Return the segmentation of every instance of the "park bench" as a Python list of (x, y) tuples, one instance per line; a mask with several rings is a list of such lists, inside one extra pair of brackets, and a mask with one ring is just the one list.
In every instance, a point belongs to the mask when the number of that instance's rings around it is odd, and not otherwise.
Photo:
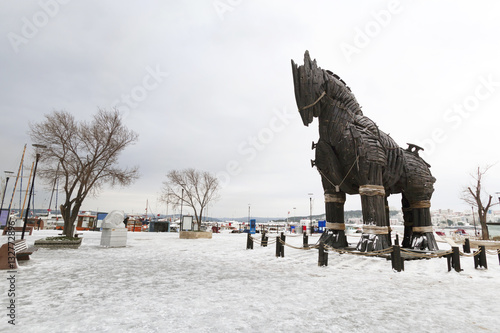
[(26, 239), (19, 239), (21, 240), (16, 240), (14, 243), (14, 249), (16, 256), (17, 260), (30, 260), (29, 255), (30, 255), (35, 251), (39, 249), (34, 246), (32, 246), (28, 247), (27, 244)]
[[(5, 235), (10, 231), (8, 230), (12, 231), (12, 230), (17, 233), (18, 232), (22, 232), (23, 228), (24, 227), (12, 227), (6, 226), (3, 231), (3, 235)], [(33, 235), (32, 234), (34, 228), (31, 226), (26, 226), (25, 234), (27, 232), (29, 232), (29, 235)]]
[(12, 242), (8, 242), (4, 244), (0, 247), (0, 269), (16, 269), (18, 260), (30, 260), (29, 255), (38, 249), (34, 246), (28, 247), (27, 244), (26, 239), (22, 239)]

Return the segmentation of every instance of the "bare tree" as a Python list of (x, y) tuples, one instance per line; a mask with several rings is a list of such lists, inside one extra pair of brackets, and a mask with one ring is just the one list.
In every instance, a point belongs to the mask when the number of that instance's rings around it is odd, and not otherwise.
[(201, 223), (203, 212), (210, 202), (214, 202), (218, 200), (219, 182), (217, 178), (208, 172), (203, 172), (190, 168), (181, 171), (175, 170), (170, 171), (167, 175), (167, 181), (164, 181), (164, 186), (162, 192), (162, 199), (177, 206), (184, 204), (193, 209), (196, 221), (198, 225), (198, 230), (201, 230)]
[(35, 142), (46, 146), (40, 158), (40, 174), (48, 183), (52, 183), (56, 177), (63, 180), (63, 191), (65, 195), (65, 201), (60, 207), (62, 216), (64, 220), (64, 235), (71, 236), (76, 219), (83, 202), (88, 195), (96, 195), (104, 184), (118, 185), (125, 186), (131, 184), (138, 176), (138, 167), (120, 169), (117, 165), (119, 154), (128, 146), (135, 143), (138, 139), (138, 135), (124, 126), (118, 110), (108, 111), (99, 109), (90, 122), (77, 122), (71, 113), (64, 111), (56, 111), (45, 116), (45, 120), (39, 123), (30, 124), (30, 138)]
[(488, 194), (483, 193), (482, 185), (483, 177), (488, 170), (490, 169), (491, 165), (482, 168), (478, 166), (475, 173), (470, 174), (474, 181), (472, 185), (464, 188), (461, 199), (465, 202), (473, 207), (477, 208), (479, 217), (479, 221), (481, 225), (482, 231), (482, 239), (487, 240), (489, 239), (489, 233), (487, 223), (486, 225), (487, 220), (486, 220), (488, 211), (492, 205), (492, 196)]

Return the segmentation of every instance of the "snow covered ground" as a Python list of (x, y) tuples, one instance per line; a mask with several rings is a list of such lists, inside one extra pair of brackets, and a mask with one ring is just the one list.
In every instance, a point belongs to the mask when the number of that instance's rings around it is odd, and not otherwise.
[[(0, 331), (39, 332), (385, 332), (389, 331), (412, 332), (500, 332), (500, 267), (497, 256), (488, 256), (489, 270), (475, 270), (472, 258), (461, 258), (463, 273), (447, 272), (446, 259), (406, 261), (404, 273), (392, 272), (390, 260), (330, 253), (328, 267), (317, 267), (317, 250), (306, 251), (285, 247), (285, 258), (276, 258), (274, 245), (264, 248), (255, 243), (254, 250), (246, 250), (246, 234), (214, 234), (213, 239), (183, 240), (175, 233), (128, 233), (127, 248), (101, 248), (99, 232), (84, 232), (82, 247), (76, 250), (58, 250), (40, 249), (31, 256), (32, 260), (21, 263), (15, 275), (16, 328), (8, 324), (9, 274), (2, 270)], [(36, 231), (28, 239), (29, 244), (40, 238), (55, 235), (57, 231)], [(287, 237), (287, 242), (300, 247), (302, 237)], [(315, 242), (318, 237), (310, 237), (310, 243)], [(0, 242), (7, 241), (4, 235)]]

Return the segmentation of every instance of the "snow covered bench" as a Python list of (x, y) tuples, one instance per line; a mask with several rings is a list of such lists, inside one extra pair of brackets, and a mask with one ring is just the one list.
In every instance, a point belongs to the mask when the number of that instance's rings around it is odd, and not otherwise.
[[(18, 232), (22, 232), (23, 228), (24, 227), (12, 227), (6, 226), (3, 231), (3, 235), (5, 235), (10, 231)], [(33, 235), (32, 234), (34, 228), (30, 226), (26, 226), (26, 232), (29, 232), (29, 235)]]
[(25, 239), (21, 240), (17, 240), (13, 242), (10, 241), (4, 244), (0, 248), (0, 269), (13, 269), (17, 268), (17, 260), (30, 260), (29, 255), (38, 249), (35, 247), (28, 247)]
[(28, 247), (27, 244), (26, 239), (22, 239), (14, 241), (14, 251), (18, 260), (30, 260), (29, 255), (30, 255), (35, 251), (39, 249), (33, 246)]

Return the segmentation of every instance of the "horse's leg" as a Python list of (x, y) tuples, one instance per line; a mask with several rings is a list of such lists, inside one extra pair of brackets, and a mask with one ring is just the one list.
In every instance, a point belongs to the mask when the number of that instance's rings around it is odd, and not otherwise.
[(422, 200), (420, 201), (416, 201), (410, 202), (411, 206), (413, 220), (413, 224), (410, 242), (410, 246), (412, 249), (436, 251), (439, 249), (433, 233), (433, 228), (431, 219), (430, 208), (430, 200)]
[(386, 225), (389, 226), (388, 233), (389, 245), (392, 245), (391, 233), (390, 222), (390, 209), (388, 201), (388, 196), (391, 194), (386, 194), (384, 201), (385, 206), (386, 218)]
[(335, 248), (340, 248), (348, 246), (347, 240), (345, 234), (344, 211), (344, 205), (346, 196), (344, 192), (336, 192), (334, 188), (329, 187), (325, 189), (325, 196), (326, 226), (326, 230), (321, 237), (322, 242)]
[(411, 211), (409, 218), (412, 224), (411, 229), (410, 242), (406, 245), (413, 249), (437, 251), (438, 247), (433, 232), (430, 210), (430, 200), (434, 190), (433, 186), (435, 179), (431, 174), (428, 165), (416, 154), (412, 152), (404, 151), (405, 153), (407, 179), (404, 194), (408, 202)]
[(382, 166), (375, 163), (369, 163), (366, 178), (366, 183), (358, 188), (361, 196), (363, 219), (363, 233), (357, 246), (357, 250), (362, 251), (375, 251), (390, 247), (390, 242), (388, 221), (386, 217), (385, 200), (385, 192), (382, 180)]
[(402, 196), (402, 208), (404, 223), (404, 234), (402, 243), (402, 247), (406, 248), (410, 248), (411, 243), (411, 239), (413, 224), (413, 217), (412, 210), (410, 207), (410, 203), (404, 194)]
[(340, 190), (340, 185), (344, 176), (342, 167), (332, 146), (325, 141), (320, 139), (316, 145), (316, 165), (320, 173), (325, 196), (326, 226), (326, 230), (321, 237), (320, 241), (335, 248), (340, 248), (348, 246), (347, 240), (345, 236), (344, 211), (344, 205), (346, 197), (345, 192)]

